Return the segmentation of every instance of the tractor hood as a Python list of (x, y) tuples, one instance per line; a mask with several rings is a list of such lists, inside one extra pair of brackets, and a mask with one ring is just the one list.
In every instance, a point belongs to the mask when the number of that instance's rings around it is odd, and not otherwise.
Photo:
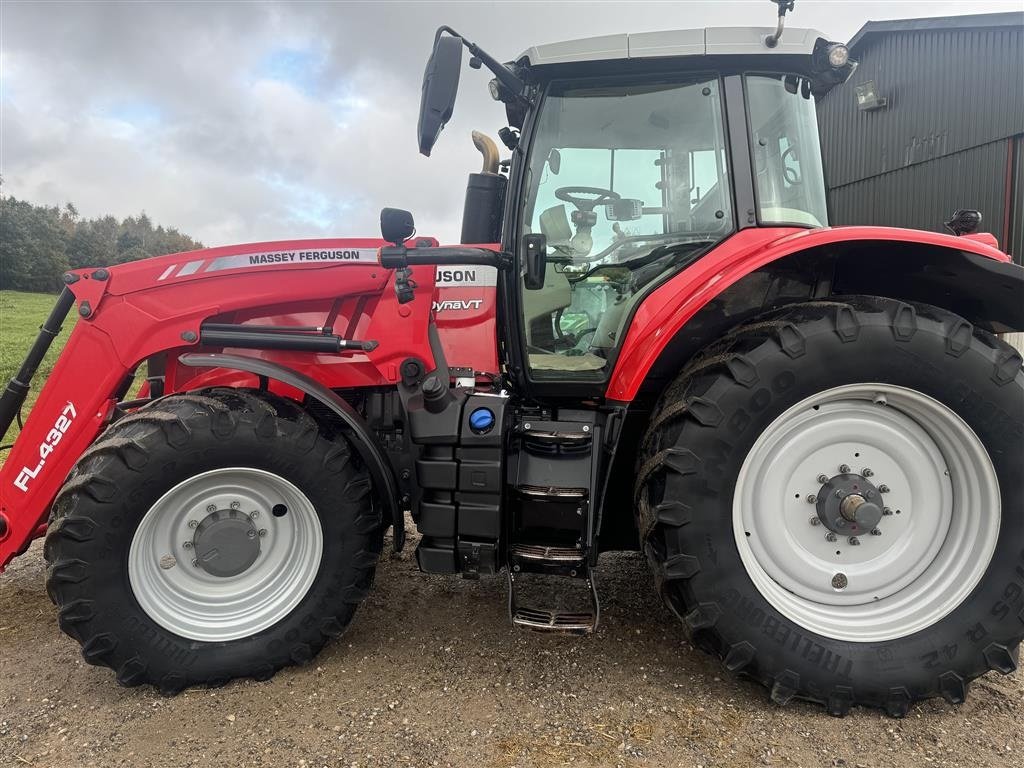
[[(228, 274), (244, 274), (252, 271), (316, 269), (348, 264), (365, 266), (378, 263), (377, 254), (379, 248), (388, 243), (378, 238), (329, 238), (263, 242), (216, 247), (149, 258), (114, 266), (97, 271), (110, 274), (105, 280), (107, 294), (119, 295), (162, 285), (173, 284)], [(81, 269), (70, 272), (69, 282), (94, 278), (97, 270)], [(433, 245), (438, 244), (433, 238), (417, 238)]]

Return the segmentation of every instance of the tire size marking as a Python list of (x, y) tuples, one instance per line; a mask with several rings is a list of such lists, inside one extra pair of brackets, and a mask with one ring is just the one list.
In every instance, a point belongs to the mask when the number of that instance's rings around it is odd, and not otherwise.
[(66, 432), (70, 428), (77, 413), (72, 401), (68, 401), (66, 405), (41, 443), (38, 448), (39, 460), (34, 468), (24, 466), (15, 479), (14, 486), (23, 492), (27, 493), (29, 484), (42, 471), (47, 459), (60, 442)]
[(1021, 611), (1021, 607), (1024, 603), (1024, 562), (1024, 550), (1021, 550), (1018, 555), (1019, 560), (1014, 569), (1014, 573), (1021, 583), (1014, 581), (1008, 582), (1002, 591), (1002, 598), (996, 601), (990, 610), (990, 615), (1001, 621), (1007, 617), (1013, 609), (1017, 609), (1022, 622), (1024, 620), (1024, 611)]
[(853, 670), (853, 661), (806, 637), (786, 623), (771, 616), (744, 597), (736, 589), (730, 589), (723, 596), (723, 604), (748, 625), (760, 630), (762, 634), (782, 647), (787, 647), (792, 653), (799, 653), (804, 660), (842, 678), (850, 678)]
[(178, 664), (181, 668), (188, 669), (192, 667), (199, 658), (198, 654), (182, 646), (175, 643), (163, 635), (154, 627), (132, 615), (128, 615), (125, 622), (134, 635), (140, 638), (163, 654), (165, 658)]

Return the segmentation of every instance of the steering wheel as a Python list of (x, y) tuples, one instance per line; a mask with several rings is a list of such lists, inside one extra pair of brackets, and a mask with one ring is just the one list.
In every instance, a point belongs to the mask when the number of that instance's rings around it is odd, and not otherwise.
[(785, 179), (791, 185), (795, 185), (802, 182), (800, 175), (796, 169), (786, 165), (786, 161), (787, 157), (791, 157), (794, 162), (799, 164), (799, 158), (797, 154), (795, 145), (790, 145), (781, 155), (783, 174)]
[[(591, 212), (599, 205), (621, 199), (621, 195), (611, 190), (597, 187), (577, 186), (567, 186), (556, 189), (554, 193), (557, 199), (571, 203), (580, 211)], [(595, 195), (593, 199), (580, 198), (579, 195)]]

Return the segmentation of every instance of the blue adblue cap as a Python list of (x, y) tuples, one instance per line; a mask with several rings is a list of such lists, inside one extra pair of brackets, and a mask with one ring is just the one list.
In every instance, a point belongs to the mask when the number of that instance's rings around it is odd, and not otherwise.
[(477, 408), (469, 415), (469, 421), (471, 428), (474, 432), (481, 433), (487, 432), (494, 426), (495, 420), (494, 412), (487, 408)]

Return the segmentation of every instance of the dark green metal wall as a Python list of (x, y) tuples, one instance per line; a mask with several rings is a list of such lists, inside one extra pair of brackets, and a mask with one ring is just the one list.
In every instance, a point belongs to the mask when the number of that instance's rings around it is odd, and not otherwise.
[[(1012, 14), (1004, 14), (1002, 26), (969, 26), (969, 19), (959, 28), (880, 32), (863, 37), (853, 52), (860, 65), (849, 82), (831, 91), (818, 105), (824, 159), (833, 224), (873, 224), (943, 231), (943, 223), (956, 208), (977, 208), (984, 216), (982, 230), (992, 232), (1019, 262), (1024, 256), (1024, 124), (1024, 22), (1004, 23)], [(867, 112), (857, 109), (855, 86), (873, 79), (880, 94), (889, 100), (886, 108)]]

